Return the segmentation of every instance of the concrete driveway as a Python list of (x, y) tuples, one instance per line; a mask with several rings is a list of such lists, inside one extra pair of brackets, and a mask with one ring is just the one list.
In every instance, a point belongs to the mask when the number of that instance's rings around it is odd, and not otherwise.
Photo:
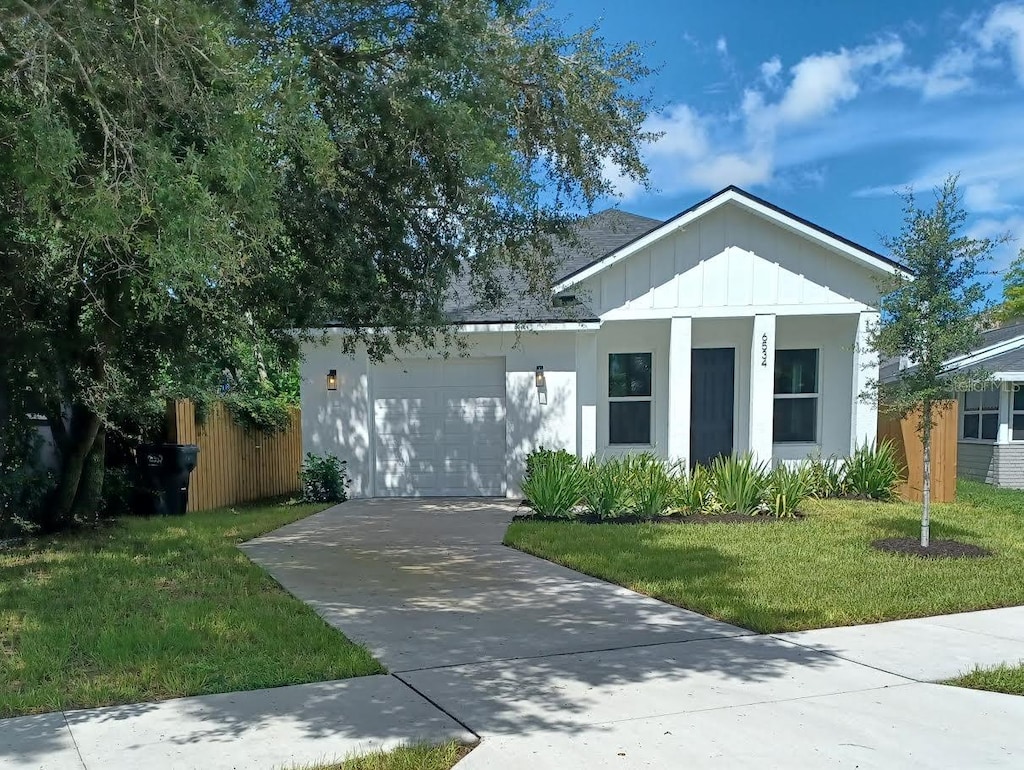
[[(897, 669), (873, 666), (865, 654), (850, 660), (841, 635), (785, 638), (753, 634), (505, 548), (499, 544), (515, 507), (490, 500), (354, 500), (283, 528), (242, 546), (250, 556), (347, 636), (364, 643), (396, 676), (485, 740), (459, 768), (593, 768), (680, 767), (1024, 767), (1024, 698), (976, 692), (921, 682)], [(1003, 650), (1024, 650), (1024, 639), (1006, 638)], [(935, 645), (918, 653), (941, 657), (942, 649)]]

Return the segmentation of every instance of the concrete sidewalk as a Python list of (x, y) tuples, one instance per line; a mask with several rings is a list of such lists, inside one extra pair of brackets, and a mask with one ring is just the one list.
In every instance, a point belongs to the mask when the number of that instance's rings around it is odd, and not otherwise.
[(266, 770), (332, 762), (380, 748), (391, 748), (410, 743), (475, 742), (477, 737), (394, 677), (384, 675), (287, 687), (23, 717), (0, 721), (0, 770), (166, 770), (172, 768), (201, 768), (205, 770)]

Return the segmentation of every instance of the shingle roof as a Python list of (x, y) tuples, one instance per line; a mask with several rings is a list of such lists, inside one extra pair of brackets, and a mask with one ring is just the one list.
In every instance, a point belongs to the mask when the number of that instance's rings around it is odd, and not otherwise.
[[(1024, 372), (1024, 321), (1018, 321), (1011, 324), (982, 332), (980, 344), (971, 352), (975, 353), (991, 346), (1010, 342), (1016, 339), (1020, 339), (1020, 346), (992, 356), (976, 363), (963, 366), (951, 366), (949, 370), (962, 374), (977, 372), (997, 373), (1002, 372)], [(879, 378), (884, 383), (891, 380), (899, 373), (899, 358), (893, 358), (881, 363)]]
[(629, 243), (661, 226), (663, 221), (614, 209), (606, 209), (583, 219), (577, 224), (575, 241), (563, 241), (556, 245), (554, 255), (557, 265), (555, 279), (557, 283), (611, 254)]

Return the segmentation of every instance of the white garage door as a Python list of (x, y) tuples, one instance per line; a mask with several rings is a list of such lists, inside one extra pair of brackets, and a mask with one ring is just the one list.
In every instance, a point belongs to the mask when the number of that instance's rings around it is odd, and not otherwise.
[(411, 360), (374, 367), (372, 374), (374, 401), (376, 496), (500, 496), (505, 494), (505, 362), (502, 357), (446, 360)]

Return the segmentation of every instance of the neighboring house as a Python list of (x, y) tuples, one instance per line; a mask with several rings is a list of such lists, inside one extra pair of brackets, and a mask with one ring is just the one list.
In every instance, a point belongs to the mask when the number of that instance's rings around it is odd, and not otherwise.
[(563, 448), (581, 457), (645, 450), (693, 465), (721, 454), (749, 452), (765, 462), (795, 461), (816, 453), (843, 455), (876, 437), (876, 408), (858, 397), (878, 374), (877, 358), (865, 351), (868, 329), (878, 319), (878, 279), (903, 268), (886, 258), (732, 186), (663, 222), (608, 209), (581, 222), (578, 245), (563, 248), (552, 303), (528, 302), (495, 312), (462, 307), (452, 314), (468, 344), (468, 357), (412, 353), (399, 362), (371, 363), (366, 355), (346, 356), (339, 342), (306, 348), (303, 368), (302, 411), (304, 451), (333, 453), (348, 461), (355, 496), (436, 495), (517, 495), (527, 453), (538, 447)]
[(969, 383), (971, 373), (979, 374), (980, 387), (964, 390), (958, 397), (959, 415), (958, 476), (983, 481), (1000, 486), (1024, 488), (1024, 321), (984, 332), (982, 344), (970, 354), (953, 359), (947, 364), (949, 371)]

